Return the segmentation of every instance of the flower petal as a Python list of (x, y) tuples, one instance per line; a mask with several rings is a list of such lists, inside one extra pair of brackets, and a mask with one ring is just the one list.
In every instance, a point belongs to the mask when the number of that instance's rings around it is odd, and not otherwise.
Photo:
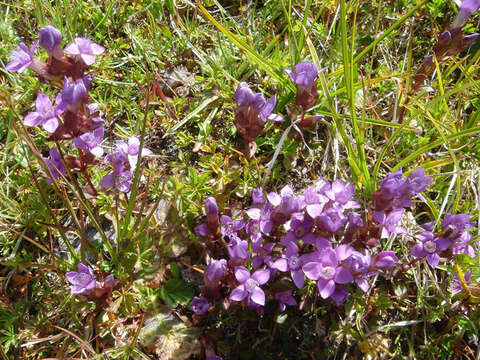
[(260, 285), (262, 285), (269, 281), (270, 275), (270, 271), (266, 269), (260, 269), (262, 270), (257, 270), (252, 276), (253, 279)]
[(240, 285), (232, 291), (229, 297), (229, 299), (236, 301), (242, 301), (248, 294), (243, 285)]
[(235, 276), (238, 282), (242, 284), (246, 282), (250, 277), (250, 273), (249, 270), (242, 266), (236, 266), (235, 269)]
[(335, 285), (336, 287), (334, 280), (328, 280), (320, 279), (317, 284), (317, 287), (319, 291), (320, 296), (324, 299), (325, 299), (332, 295), (335, 290)]
[(24, 118), (23, 123), (24, 125), (32, 127), (35, 126), (39, 125), (42, 122), (43, 118), (38, 112), (31, 112)]
[(341, 284), (345, 284), (350, 282), (353, 280), (353, 276), (352, 275), (349, 271), (342, 267), (337, 267), (335, 275), (335, 282)]
[(259, 305), (264, 306), (265, 304), (265, 294), (263, 290), (259, 287), (258, 286), (254, 288), (250, 295), (250, 299), (255, 303)]

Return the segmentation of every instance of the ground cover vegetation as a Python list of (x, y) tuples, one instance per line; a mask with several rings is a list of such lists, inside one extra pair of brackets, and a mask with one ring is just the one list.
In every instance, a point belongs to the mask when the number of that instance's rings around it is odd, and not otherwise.
[(288, 0), (256, 1), (79, 1), (75, 2), (39, 0), (1, 3), (0, 50), (1, 173), (0, 202), (0, 357), (6, 359), (345, 359), (350, 358), (479, 359), (480, 293), (479, 219), (480, 207), (480, 119), (478, 65), (480, 56), (477, 33), (479, 1), (407, 0), (389, 2)]

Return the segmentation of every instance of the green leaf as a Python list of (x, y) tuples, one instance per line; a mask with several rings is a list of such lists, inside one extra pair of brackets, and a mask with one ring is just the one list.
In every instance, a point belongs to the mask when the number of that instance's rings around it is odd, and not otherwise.
[(190, 286), (186, 284), (183, 280), (179, 279), (171, 279), (160, 288), (159, 294), (161, 298), (168, 307), (173, 308), (180, 304), (186, 306), (194, 295), (194, 289)]

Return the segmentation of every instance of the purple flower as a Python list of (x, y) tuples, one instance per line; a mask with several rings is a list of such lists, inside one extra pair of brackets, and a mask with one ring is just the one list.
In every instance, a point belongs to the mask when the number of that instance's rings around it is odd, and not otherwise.
[(421, 168), (412, 171), (406, 179), (406, 184), (408, 188), (410, 194), (413, 196), (425, 191), (428, 186), (432, 181), (432, 178), (426, 176), (425, 169)]
[(243, 82), (239, 84), (234, 96), (236, 100), (237, 104), (235, 112), (235, 125), (238, 131), (241, 133), (248, 148), (249, 154), (251, 155), (255, 152), (256, 146), (253, 139), (262, 132), (268, 118), (269, 119), (275, 121), (285, 121), (281, 116), (272, 113), (276, 103), (276, 98), (275, 96), (265, 101), (264, 95), (260, 93), (253, 93), (248, 87), (247, 83)]
[(23, 123), (27, 126), (37, 126), (41, 125), (43, 129), (50, 133), (54, 133), (59, 125), (59, 121), (57, 117), (62, 111), (58, 106), (59, 97), (57, 97), (57, 106), (53, 107), (51, 101), (47, 95), (39, 93), (36, 99), (36, 111), (30, 113), (24, 118)]
[(344, 213), (344, 207), (337, 203), (334, 203), (330, 208), (315, 219), (321, 229), (335, 234), (341, 230), (344, 226), (348, 220)]
[(281, 189), (280, 194), (272, 192), (267, 195), (267, 199), (273, 207), (273, 209), (270, 214), (270, 218), (274, 224), (280, 225), (286, 223), (290, 218), (292, 214), (297, 212), (301, 210), (299, 199), (294, 193), (293, 189), (289, 184)]
[(433, 233), (429, 232), (424, 232), (417, 236), (422, 243), (414, 246), (411, 251), (411, 255), (416, 258), (421, 258), (426, 257), (429, 265), (433, 268), (437, 267), (440, 261), (440, 257), (438, 253), (443, 251), (447, 249), (453, 242), (443, 237), (436, 238)]
[(74, 272), (74, 271), (66, 273), (66, 278), (68, 282), (72, 285), (71, 290), (71, 294), (81, 294), (86, 295), (90, 292), (95, 288), (96, 282), (92, 268), (81, 263), (78, 263), (78, 272)]
[(103, 151), (102, 147), (98, 146), (101, 142), (104, 136), (104, 128), (101, 122), (94, 130), (85, 133), (73, 139), (73, 145), (80, 149), (85, 149), (90, 151), (94, 156), (100, 157), (103, 155)]
[(236, 301), (241, 301), (246, 298), (256, 304), (261, 306), (265, 306), (265, 295), (264, 291), (259, 287), (265, 284), (269, 280), (270, 276), (270, 271), (263, 269), (257, 271), (251, 275), (248, 269), (242, 266), (237, 266), (235, 269), (235, 276), (240, 285), (235, 288), (230, 295), (229, 299)]
[[(49, 169), (54, 179), (57, 179), (60, 175), (61, 174), (65, 174), (66, 170), (61, 158), (61, 156), (58, 151), (55, 147), (52, 147), (49, 152), (49, 158), (47, 158), (43, 157), (44, 162), (45, 162)], [(52, 184), (53, 180), (51, 179), (50, 174), (46, 171), (47, 175), (47, 179), (46, 180), (47, 184)]]
[(466, 214), (460, 214), (454, 215), (447, 213), (444, 218), (442, 222), (442, 228), (444, 236), (452, 240), (457, 238), (461, 236), (465, 231), (473, 226), (473, 225), (469, 223), (470, 219), (470, 215)]
[[(137, 160), (140, 149), (140, 139), (136, 136), (131, 136), (127, 142), (121, 141), (116, 143), (117, 147), (122, 151), (128, 156), (128, 160), (130, 164), (131, 169), (135, 169), (137, 164)], [(152, 155), (152, 151), (144, 147), (143, 146), (141, 153), (141, 157)]]
[(406, 234), (406, 229), (401, 226), (397, 226), (397, 224), (401, 219), (403, 215), (403, 209), (399, 209), (397, 210), (393, 210), (387, 214), (381, 211), (375, 212), (373, 213), (373, 217), (382, 227), (381, 238), (388, 238), (392, 234)]
[[(317, 84), (317, 80), (319, 72), (314, 64), (310, 62), (302, 62), (295, 65), (293, 73), (290, 68), (285, 68), (285, 71), (297, 86), (296, 103), (299, 106), (305, 111), (315, 105), (318, 99)], [(320, 73), (326, 70), (326, 68), (320, 69)]]
[(236, 265), (244, 263), (249, 259), (250, 255), (248, 247), (248, 242), (237, 237), (231, 237), (227, 248), (230, 258), (230, 263)]
[(427, 263), (434, 268), (438, 265), (440, 258), (438, 252), (444, 251), (453, 243), (449, 240), (444, 238), (437, 238), (430, 232), (425, 232), (418, 235), (418, 239), (423, 242), (414, 246), (411, 251), (411, 255), (416, 258), (420, 258), (427, 257)]
[(315, 242), (316, 236), (310, 232), (313, 226), (313, 221), (306, 219), (303, 213), (293, 213), (290, 220), (286, 225), (287, 234), (281, 239), (281, 244), (285, 246), (290, 242), (296, 243), (300, 240), (307, 244), (312, 244)]
[(299, 255), (299, 250), (297, 245), (293, 242), (289, 242), (286, 246), (285, 257), (278, 259), (273, 262), (272, 267), (278, 270), (283, 272), (290, 271), (291, 276), (294, 283), (300, 290), (303, 287), (305, 279), (304, 278), (304, 273), (301, 267), (306, 264), (310, 259), (310, 255)]
[(127, 157), (123, 152), (118, 150), (106, 156), (106, 161), (112, 164), (113, 168), (112, 172), (104, 176), (100, 182), (100, 185), (105, 188), (111, 188), (115, 186), (120, 192), (129, 193), (131, 186), (131, 181), (133, 176), (129, 169)]
[(396, 256), (395, 252), (393, 251), (383, 251), (378, 254), (373, 258), (372, 263), (372, 268), (376, 269), (385, 270), (393, 268), (393, 266), (395, 266), (399, 260)]
[(292, 290), (286, 290), (288, 291), (278, 292), (274, 293), (274, 297), (280, 304), (280, 309), (282, 312), (286, 310), (286, 305), (294, 306), (298, 304), (297, 303), (295, 299), (293, 298), (292, 294)]
[(418, 195), (425, 190), (432, 180), (431, 178), (426, 176), (423, 167), (412, 171), (410, 175), (407, 178), (403, 178), (401, 169), (396, 172), (387, 175), (384, 180), (380, 184), (381, 188), (375, 192), (373, 197), (377, 211), (387, 211), (392, 209), (395, 210), (414, 205), (412, 204), (411, 198)]
[(252, 208), (247, 210), (247, 216), (253, 220), (249, 222), (246, 227), (246, 232), (250, 235), (253, 242), (257, 242), (258, 240), (262, 238), (262, 234), (268, 234), (272, 231), (273, 227), (273, 223), (270, 217), (273, 207), (267, 202), (262, 209)]
[(263, 204), (265, 201), (264, 192), (263, 194), (263, 190), (260, 186), (260, 188), (253, 189), (252, 194), (252, 201), (254, 205), (256, 205)]
[[(465, 289), (463, 284), (460, 280), (458, 274), (457, 274), (452, 277), (452, 283), (449, 288), (449, 291), (453, 293), (454, 294), (458, 293), (464, 290)], [(470, 282), (471, 277), (472, 273), (472, 270), (469, 270), (464, 276), (465, 283), (468, 285)]]
[(335, 180), (332, 184), (330, 189), (324, 191), (325, 195), (331, 200), (343, 205), (344, 205), (348, 208), (358, 208), (359, 204), (351, 200), (355, 194), (355, 187), (343, 181), (339, 180)]
[(39, 34), (39, 45), (43, 47), (49, 55), (58, 59), (62, 59), (64, 55), (61, 46), (62, 35), (60, 31), (54, 27), (49, 25), (44, 27), (40, 29)]
[[(233, 221), (229, 216), (223, 215), (220, 217), (220, 221), (222, 225), (221, 228), (221, 235), (230, 239), (232, 237), (237, 237), (237, 232), (244, 228), (246, 223), (242, 220), (237, 220)], [(208, 211), (207, 213), (207, 218), (208, 216)]]
[(335, 292), (336, 284), (345, 284), (352, 281), (353, 277), (350, 271), (339, 264), (348, 258), (352, 254), (353, 250), (350, 246), (344, 245), (340, 245), (335, 250), (326, 248), (320, 251), (318, 259), (303, 266), (303, 270), (306, 276), (311, 279), (316, 281), (320, 296), (324, 299), (328, 298)]
[(371, 256), (365, 254), (358, 251), (353, 251), (349, 258), (345, 260), (344, 265), (353, 274), (355, 283), (365, 292), (369, 289), (370, 285), (366, 278), (367, 277), (376, 273), (375, 271), (371, 271), (370, 267), (372, 262)]
[(260, 266), (265, 263), (269, 267), (273, 267), (273, 263), (272, 258), (270, 255), (273, 250), (276, 244), (272, 242), (264, 244), (261, 238), (257, 241), (251, 243), (252, 251), (254, 255), (252, 259), (252, 267), (255, 268), (261, 267)]
[(65, 48), (65, 51), (73, 55), (80, 57), (86, 65), (92, 65), (95, 61), (95, 55), (99, 55), (103, 53), (105, 49), (101, 46), (97, 44), (92, 42), (89, 38), (76, 38), (73, 42), (68, 44)]
[(344, 302), (350, 295), (350, 294), (345, 288), (343, 285), (339, 285), (337, 284), (333, 293), (330, 297), (336, 304), (338, 306)]
[(34, 43), (30, 49), (22, 42), (21, 42), (16, 50), (13, 50), (10, 55), (11, 60), (5, 67), (7, 71), (14, 72), (18, 72), (20, 73), (27, 69), (32, 63), (34, 59), (34, 54), (37, 44), (38, 43)]
[(226, 272), (227, 268), (227, 262), (224, 258), (219, 260), (212, 260), (207, 267), (204, 273), (204, 281), (207, 287), (216, 286), (220, 280)]
[(69, 105), (75, 105), (85, 98), (89, 90), (91, 81), (92, 81), (92, 77), (88, 76), (84, 77), (71, 82), (65, 77), (63, 88), (61, 94), (62, 106)]
[(459, 11), (451, 26), (451, 28), (459, 28), (463, 26), (467, 20), (473, 13), (479, 9), (480, 5), (480, 0), (464, 0), (460, 6)]
[(453, 247), (453, 254), (455, 255), (459, 254), (464, 253), (471, 257), (475, 257), (475, 252), (473, 248), (469, 243), (471, 240), (471, 235), (472, 234), (467, 231), (465, 231), (459, 236), (454, 240)]
[(191, 307), (193, 311), (194, 312), (199, 315), (201, 315), (205, 314), (212, 305), (210, 304), (206, 298), (202, 297), (194, 297), (191, 302)]
[(313, 63), (309, 62), (302, 62), (295, 65), (293, 73), (290, 68), (285, 68), (285, 71), (296, 85), (302, 86), (304, 88), (310, 88), (314, 83), (318, 77), (319, 72), (318, 72), (317, 68)]

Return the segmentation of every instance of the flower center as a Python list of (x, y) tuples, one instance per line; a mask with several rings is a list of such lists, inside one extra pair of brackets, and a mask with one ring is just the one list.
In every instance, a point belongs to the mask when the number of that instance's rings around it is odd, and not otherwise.
[(79, 273), (77, 279), (78, 283), (82, 285), (82, 286), (86, 286), (92, 279), (90, 275), (85, 273)]
[(427, 252), (431, 253), (435, 252), (436, 248), (436, 246), (434, 242), (432, 241), (428, 241), (424, 243), (424, 247)]
[(256, 224), (253, 224), (252, 228), (251, 228), (253, 233), (257, 233), (260, 232), (260, 227), (258, 223), (254, 223)]
[(300, 227), (295, 230), (295, 235), (297, 238), (301, 238), (305, 233), (305, 229), (302, 227)]
[(328, 279), (332, 279), (335, 273), (335, 269), (333, 267), (327, 266), (328, 267), (323, 267), (323, 269), (321, 271), (321, 277), (328, 280)]
[(289, 259), (289, 266), (291, 270), (296, 270), (299, 266), (299, 260), (297, 256), (294, 256)]
[(246, 289), (248, 292), (252, 292), (258, 285), (257, 281), (251, 278), (250, 278), (246, 281), (245, 285)]

